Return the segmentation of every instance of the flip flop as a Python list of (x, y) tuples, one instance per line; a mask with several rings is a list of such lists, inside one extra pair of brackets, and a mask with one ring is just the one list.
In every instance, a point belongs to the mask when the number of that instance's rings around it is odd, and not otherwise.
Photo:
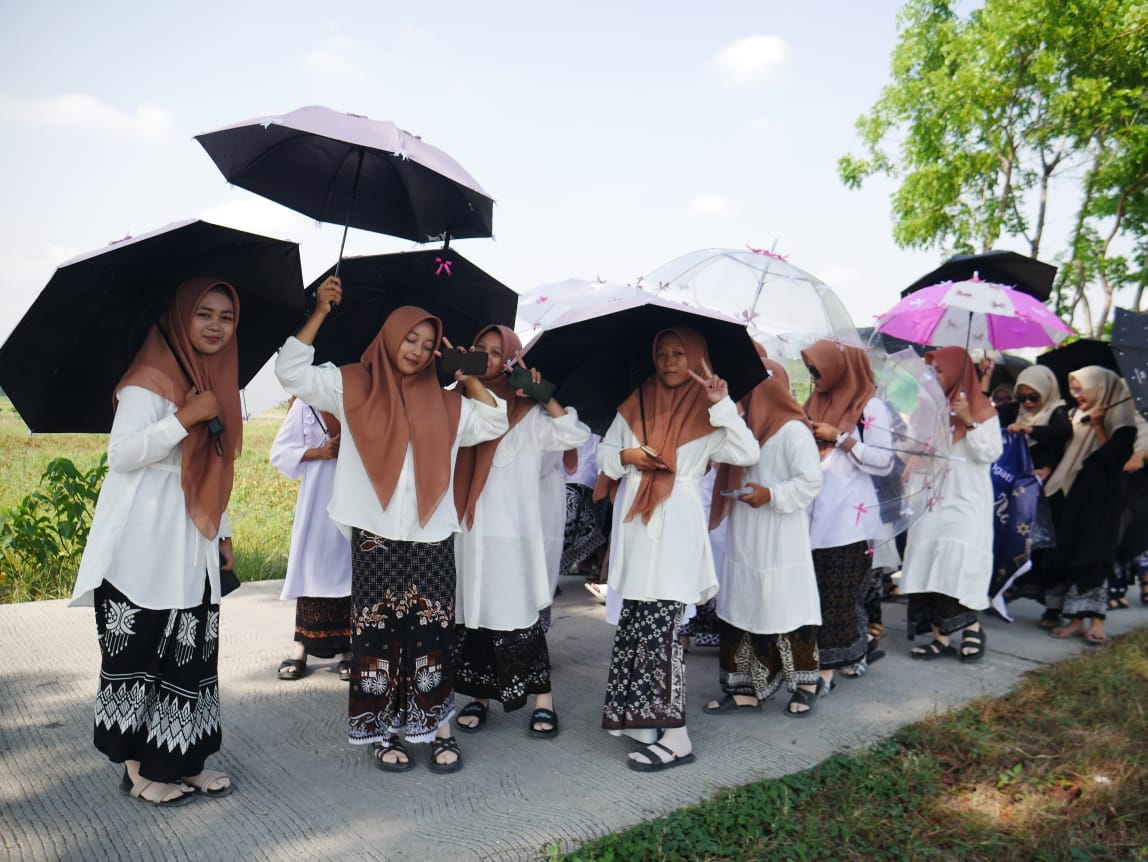
[(456, 725), (460, 731), (467, 733), (476, 733), (485, 725), (487, 718), (488, 710), (488, 706), (476, 700), (469, 703), (458, 713), (458, 718), (467, 717), (472, 717), (478, 719), (474, 725), (464, 725), (456, 721)]
[[(551, 709), (537, 708), (533, 712), (530, 718), (528, 733), (531, 737), (544, 738), (552, 738), (558, 734), (559, 728), (557, 713)], [(541, 724), (551, 724), (550, 729), (544, 729), (537, 726)]]
[(294, 681), (303, 678), (307, 673), (307, 663), (306, 659), (299, 660), (295, 659), (286, 659), (281, 662), (278, 669), (277, 675), (280, 680)]
[(1090, 631), (1084, 635), (1084, 641), (1087, 646), (1098, 646), (1102, 644), (1106, 641), (1106, 635), (1097, 635)]

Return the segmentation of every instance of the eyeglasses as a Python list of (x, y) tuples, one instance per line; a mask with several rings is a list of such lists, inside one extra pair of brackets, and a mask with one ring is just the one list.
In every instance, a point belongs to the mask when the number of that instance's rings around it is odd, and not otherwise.
[(1017, 395), (1016, 400), (1021, 403), (1029, 403), (1036, 404), (1041, 401), (1041, 396), (1038, 394), (1032, 394), (1030, 395)]

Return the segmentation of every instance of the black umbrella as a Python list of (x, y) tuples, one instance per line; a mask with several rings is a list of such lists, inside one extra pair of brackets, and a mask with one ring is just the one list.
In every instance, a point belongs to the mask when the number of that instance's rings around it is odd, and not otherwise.
[(1132, 395), (1137, 408), (1142, 415), (1148, 418), (1148, 313), (1137, 312), (1117, 307), (1115, 312), (1111, 346), (1121, 371)]
[(316, 219), (344, 226), (343, 243), (348, 226), (422, 242), (492, 235), (493, 201), (461, 166), (445, 153), (391, 123), (311, 105), (285, 114), (259, 117), (195, 136), (229, 182)]
[(304, 306), (298, 244), (194, 220), (171, 225), (141, 236), (125, 239), (62, 264), (0, 349), (0, 384), (31, 431), (43, 433), (97, 433), (111, 430), (114, 387), (130, 364), (154, 321), (166, 310), (180, 282), (201, 275), (231, 282), (241, 299), (238, 338), (240, 386), (245, 386), (304, 319)]
[[(342, 261), (339, 273), (343, 288), (342, 302), (325, 321), (315, 340), (316, 361), (341, 365), (358, 362), (363, 352), (377, 334), (391, 311), (402, 305), (418, 305), (442, 319), (445, 335), (457, 346), (468, 346), (480, 329), (493, 323), (513, 327), (517, 310), (518, 294), (460, 255), (453, 249), (419, 251), (349, 258)], [(333, 267), (318, 278), (306, 289), (312, 305), (319, 285), (335, 271)]]
[(1057, 267), (1012, 251), (994, 250), (985, 253), (952, 257), (938, 268), (923, 276), (901, 292), (902, 297), (929, 286), (943, 282), (968, 280), (977, 272), (981, 280), (1007, 285), (1043, 301), (1047, 300), (1050, 296)]
[(1037, 364), (1048, 366), (1056, 375), (1062, 396), (1072, 407), (1075, 403), (1069, 392), (1068, 375), (1081, 368), (1095, 365), (1120, 373), (1120, 368), (1109, 343), (1104, 341), (1089, 339), (1081, 339), (1045, 353), (1037, 357)]
[(680, 305), (648, 295), (569, 312), (537, 336), (524, 350), (525, 362), (559, 385), (555, 397), (565, 406), (576, 407), (580, 418), (599, 434), (604, 434), (613, 420), (617, 408), (637, 384), (653, 372), (652, 341), (659, 331), (679, 325), (692, 327), (706, 338), (714, 372), (727, 381), (731, 398), (740, 399), (767, 376), (745, 324), (718, 312)]

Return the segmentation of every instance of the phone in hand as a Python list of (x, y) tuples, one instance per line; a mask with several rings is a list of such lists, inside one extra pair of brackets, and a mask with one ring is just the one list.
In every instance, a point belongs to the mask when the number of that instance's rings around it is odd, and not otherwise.
[(719, 492), (720, 496), (737, 498), (749, 496), (754, 493), (754, 489), (750, 487), (742, 487), (744, 488), (732, 489), (724, 489)]
[(488, 365), (488, 354), (480, 351), (465, 352), (457, 350), (445, 350), (439, 361), (439, 368), (445, 374), (452, 377), (456, 371), (461, 370), (463, 374), (480, 376), (486, 373)]
[(545, 403), (552, 398), (556, 389), (556, 385), (544, 379), (538, 383), (534, 383), (529, 370), (518, 366), (513, 369), (509, 376), (509, 384), (515, 389), (522, 389), (527, 396), (541, 403)]

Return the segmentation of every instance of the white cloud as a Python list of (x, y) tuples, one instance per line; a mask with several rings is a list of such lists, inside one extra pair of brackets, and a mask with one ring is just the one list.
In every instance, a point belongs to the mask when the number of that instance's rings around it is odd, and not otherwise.
[(116, 135), (163, 137), (172, 132), (173, 118), (170, 112), (151, 104), (140, 105), (130, 112), (102, 102), (92, 96), (81, 93), (68, 93), (55, 96), (23, 99), (0, 95), (0, 122), (15, 125)]
[(715, 194), (703, 194), (696, 195), (690, 203), (689, 210), (691, 214), (701, 216), (721, 216), (730, 214), (733, 210), (732, 202), (726, 196)]
[(770, 81), (776, 70), (788, 60), (789, 50), (787, 43), (778, 36), (764, 34), (745, 37), (727, 45), (716, 52), (711, 60), (711, 68), (721, 82), (729, 86), (741, 87), (761, 85)]
[(325, 37), (319, 45), (304, 56), (304, 65), (309, 70), (334, 77), (345, 78), (358, 77), (361, 73), (360, 66), (351, 58), (355, 52), (355, 41), (339, 34)]

